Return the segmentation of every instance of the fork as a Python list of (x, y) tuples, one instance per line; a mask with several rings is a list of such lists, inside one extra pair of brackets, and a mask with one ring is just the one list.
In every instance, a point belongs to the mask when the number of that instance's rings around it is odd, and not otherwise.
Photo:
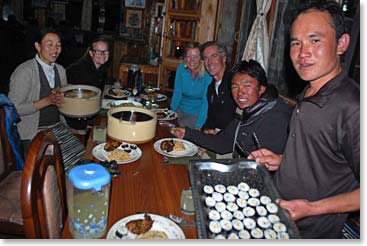
[(185, 219), (180, 217), (173, 214), (168, 214), (170, 215), (164, 216), (166, 217), (173, 221), (177, 224), (181, 226), (196, 226), (196, 222), (194, 221), (189, 221)]

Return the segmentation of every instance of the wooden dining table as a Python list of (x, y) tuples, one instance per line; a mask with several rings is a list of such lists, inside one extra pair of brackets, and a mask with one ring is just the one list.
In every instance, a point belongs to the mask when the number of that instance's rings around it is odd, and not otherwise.
[[(105, 238), (109, 230), (116, 222), (125, 217), (136, 214), (145, 213), (167, 216), (173, 214), (183, 218), (189, 221), (195, 221), (195, 215), (188, 215), (181, 212), (181, 192), (190, 187), (190, 182), (187, 164), (164, 164), (162, 155), (155, 151), (153, 146), (154, 142), (160, 139), (168, 137), (173, 137), (170, 132), (170, 128), (166, 126), (162, 126), (157, 123), (155, 138), (148, 142), (144, 143), (138, 145), (142, 152), (141, 158), (131, 163), (125, 164), (119, 164), (118, 169), (122, 172), (119, 176), (112, 178), (111, 185), (107, 228), (106, 233), (103, 238)], [(96, 162), (100, 162), (93, 157), (92, 150), (99, 143), (93, 142), (93, 132), (92, 130), (87, 141), (84, 159), (91, 159)], [(194, 239), (198, 238), (197, 227), (192, 226), (180, 226), (187, 239)], [(99, 126), (106, 126), (107, 122), (106, 114), (101, 112), (96, 121)], [(72, 238), (68, 221), (66, 222), (63, 232), (63, 238)]]

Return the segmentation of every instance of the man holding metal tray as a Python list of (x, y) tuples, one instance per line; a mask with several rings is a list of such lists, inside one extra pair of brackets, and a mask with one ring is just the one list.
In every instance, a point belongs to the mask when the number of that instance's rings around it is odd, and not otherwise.
[(254, 155), (257, 162), (266, 164), (269, 170), (277, 170), (274, 176), (274, 182), (282, 198), (279, 202), (280, 206), (289, 211), (291, 216), (296, 222), (302, 238), (341, 238), (343, 225), (347, 218), (349, 212), (360, 210), (360, 92), (359, 85), (353, 81), (341, 67), (341, 56), (348, 48), (350, 37), (345, 30), (343, 13), (339, 5), (335, 2), (318, 1), (318, 3), (302, 8), (294, 20), (291, 29), (290, 57), (297, 72), (302, 79), (310, 83), (300, 95), (298, 103), (294, 109), (290, 124), (290, 134), (283, 155), (278, 155), (267, 149), (261, 149), (251, 153), (250, 160)]

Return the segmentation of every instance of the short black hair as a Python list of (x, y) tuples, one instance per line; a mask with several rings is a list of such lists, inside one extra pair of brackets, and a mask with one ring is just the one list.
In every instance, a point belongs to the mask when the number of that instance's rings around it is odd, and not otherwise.
[(233, 67), (231, 71), (233, 75), (239, 73), (243, 74), (247, 74), (254, 78), (258, 81), (259, 85), (259, 87), (262, 86), (267, 86), (267, 79), (265, 71), (263, 68), (257, 61), (250, 59), (249, 61), (243, 60), (238, 63)]
[(35, 41), (40, 44), (41, 44), (43, 39), (44, 39), (47, 34), (51, 33), (56, 34), (59, 38), (61, 42), (61, 37), (60, 33), (56, 30), (52, 28), (45, 28), (41, 29), (38, 33), (37, 31)]
[(322, 12), (326, 11), (330, 14), (332, 21), (331, 26), (335, 29), (336, 33), (336, 39), (338, 40), (343, 34), (347, 33), (346, 25), (345, 24), (344, 15), (343, 11), (341, 7), (337, 2), (330, 0), (309, 0), (307, 1), (303, 1), (300, 5), (298, 9), (296, 10), (295, 15), (292, 21), (292, 24), (300, 14), (309, 12), (310, 11), (314, 10), (318, 10)]

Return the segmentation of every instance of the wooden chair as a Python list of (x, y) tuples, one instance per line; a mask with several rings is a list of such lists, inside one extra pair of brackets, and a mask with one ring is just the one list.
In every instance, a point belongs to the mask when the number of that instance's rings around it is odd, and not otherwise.
[(39, 132), (33, 140), (26, 158), (26, 164), (23, 171), (21, 190), (21, 198), (23, 221), (26, 238), (61, 238), (64, 225), (67, 213), (65, 181), (60, 147), (53, 132), (50, 130), (48, 131)]
[(22, 214), (21, 209), (20, 193), (21, 185), (22, 171), (16, 171), (16, 162), (15, 157), (11, 149), (5, 130), (5, 116), (4, 109), (0, 106), (0, 233), (9, 235), (24, 235)]

